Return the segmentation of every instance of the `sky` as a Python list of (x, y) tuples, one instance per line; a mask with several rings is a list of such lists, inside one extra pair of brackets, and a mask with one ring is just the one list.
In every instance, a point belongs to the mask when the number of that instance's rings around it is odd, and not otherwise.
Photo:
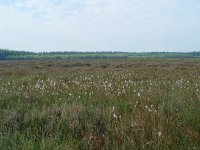
[(200, 51), (200, 0), (0, 0), (0, 48), (4, 48), (16, 50), (34, 51), (36, 52), (47, 51), (126, 51), (130, 52), (159, 51), (176, 51), (181, 52), (196, 51)]

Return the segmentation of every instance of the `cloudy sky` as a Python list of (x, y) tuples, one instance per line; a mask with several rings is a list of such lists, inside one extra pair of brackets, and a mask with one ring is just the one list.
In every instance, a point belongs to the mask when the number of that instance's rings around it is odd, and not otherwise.
[(200, 0), (0, 0), (0, 47), (9, 49), (35, 51), (62, 51), (66, 50), (75, 51), (194, 51), (200, 50)]

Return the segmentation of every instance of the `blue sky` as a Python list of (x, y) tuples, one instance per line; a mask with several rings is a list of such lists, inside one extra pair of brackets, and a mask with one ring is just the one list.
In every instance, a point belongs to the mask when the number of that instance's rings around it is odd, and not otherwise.
[(200, 51), (200, 0), (0, 0), (0, 47), (3, 48), (32, 51), (63, 51), (67, 50), (74, 51)]

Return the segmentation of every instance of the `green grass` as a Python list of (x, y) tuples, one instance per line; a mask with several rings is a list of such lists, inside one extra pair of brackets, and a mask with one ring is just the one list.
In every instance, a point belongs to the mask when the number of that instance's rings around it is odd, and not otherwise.
[[(22, 73), (15, 70), (9, 70), (9, 62), (0, 62), (0, 78), (0, 150), (14, 149), (18, 150), (25, 149), (84, 149), (178, 149), (200, 149), (200, 76), (198, 73), (199, 60), (194, 64), (193, 60), (157, 60), (153, 59), (147, 60), (142, 60), (107, 61), (94, 61), (86, 62), (91, 65), (84, 66), (80, 65), (76, 66), (73, 62), (66, 62), (73, 67), (67, 68), (62, 65), (67, 63), (58, 61), (52, 62), (18, 62), (13, 64), (25, 72)], [(106, 63), (109, 65), (105, 68), (101, 66)], [(50, 68), (45, 67), (53, 63)], [(6, 71), (10, 71), (10, 74), (5, 74)], [(40, 67), (39, 71), (35, 66)], [(121, 66), (120, 69), (116, 66)]]

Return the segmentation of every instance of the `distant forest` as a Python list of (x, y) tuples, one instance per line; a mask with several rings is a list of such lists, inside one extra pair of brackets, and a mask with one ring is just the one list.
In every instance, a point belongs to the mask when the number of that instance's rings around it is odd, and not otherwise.
[(136, 52), (115, 52), (117, 51), (111, 52), (104, 52), (106, 51), (100, 52), (76, 52), (72, 51), (58, 52), (39, 52), (41, 53), (23, 51), (19, 51), (4, 49), (0, 49), (0, 60), (31, 60), (50, 59), (124, 59), (141, 57), (162, 58), (193, 58), (200, 57), (200, 52), (189, 52), (185, 53), (181, 52), (140, 52), (142, 53)]

